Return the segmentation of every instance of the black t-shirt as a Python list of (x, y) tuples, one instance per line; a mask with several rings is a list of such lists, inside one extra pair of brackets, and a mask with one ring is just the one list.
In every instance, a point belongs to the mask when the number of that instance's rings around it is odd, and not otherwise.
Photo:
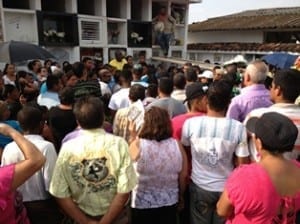
[(57, 106), (56, 107), (52, 107), (49, 112), (49, 125), (52, 131), (54, 138), (56, 142), (55, 143), (57, 150), (59, 150), (61, 145), (61, 142), (66, 135), (67, 134), (74, 130), (77, 126), (76, 118), (71, 109), (69, 110), (62, 109)]

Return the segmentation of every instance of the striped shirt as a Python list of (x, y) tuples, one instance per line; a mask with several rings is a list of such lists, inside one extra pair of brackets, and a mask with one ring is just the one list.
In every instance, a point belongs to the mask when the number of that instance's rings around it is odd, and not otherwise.
[(82, 98), (80, 97), (90, 96), (99, 97), (99, 99), (102, 95), (101, 92), (101, 88), (99, 82), (94, 80), (89, 80), (87, 81), (78, 81), (74, 87), (73, 86), (74, 92), (74, 98), (77, 99)]
[(202, 116), (200, 117), (194, 117), (189, 119), (184, 123), (181, 140), (184, 146), (191, 146), (192, 160), (192, 172), (191, 179), (197, 186), (204, 189), (204, 190), (216, 192), (222, 192), (226, 180), (234, 168), (233, 163), (233, 158), (234, 154), (238, 157), (245, 157), (249, 156), (247, 141), (247, 134), (244, 125), (238, 121), (228, 118), (223, 118)]

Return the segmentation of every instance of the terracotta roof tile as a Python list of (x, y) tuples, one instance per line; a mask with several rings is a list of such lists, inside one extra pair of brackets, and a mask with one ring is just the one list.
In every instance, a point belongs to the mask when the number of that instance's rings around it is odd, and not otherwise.
[(209, 19), (205, 21), (196, 23), (189, 25), (189, 32), (208, 31), (234, 30), (253, 30), (276, 29), (280, 28), (283, 29), (287, 29), (300, 28), (300, 7), (294, 7), (292, 8), (277, 8), (269, 9), (251, 10), (239, 13), (226, 16), (218, 17)]
[(241, 43), (236, 42), (232, 43), (204, 43), (188, 44), (188, 50), (193, 50), (214, 51), (251, 51), (262, 52), (277, 51), (296, 52), (300, 53), (300, 44), (288, 43)]

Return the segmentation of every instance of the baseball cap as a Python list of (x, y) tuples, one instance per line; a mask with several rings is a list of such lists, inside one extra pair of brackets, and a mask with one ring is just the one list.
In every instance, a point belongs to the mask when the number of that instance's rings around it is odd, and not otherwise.
[(223, 67), (224, 67), (234, 64), (242, 64), (247, 65), (248, 63), (246, 59), (241, 55), (238, 55), (236, 56), (232, 59), (223, 63)]
[(294, 123), (287, 117), (283, 115), (276, 112), (269, 112), (264, 114), (260, 118), (256, 117), (250, 118), (246, 123), (246, 127), (249, 132), (255, 134), (256, 137), (260, 139), (265, 149), (271, 152), (278, 153), (282, 153), (290, 151), (294, 148), (294, 145), (298, 135), (298, 130)]
[(143, 70), (143, 68), (141, 64), (134, 64), (133, 67), (134, 70)]
[(202, 78), (213, 79), (213, 72), (208, 70), (207, 70), (202, 73), (203, 74), (198, 75), (198, 78)]
[(184, 102), (197, 98), (197, 97), (205, 95), (208, 88), (208, 87), (201, 84), (202, 83), (194, 82), (196, 83), (192, 83), (188, 85), (187, 84), (186, 91), (186, 100), (185, 98)]

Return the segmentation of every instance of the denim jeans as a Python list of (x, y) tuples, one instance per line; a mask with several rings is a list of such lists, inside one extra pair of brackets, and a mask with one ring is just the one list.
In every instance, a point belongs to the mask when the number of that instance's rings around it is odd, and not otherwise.
[(173, 35), (174, 34), (170, 33), (157, 32), (156, 35), (156, 43), (160, 46), (163, 51), (165, 55), (167, 55), (169, 50), (170, 42), (173, 37)]
[(218, 201), (221, 194), (221, 192), (215, 192), (207, 191), (203, 189), (198, 187), (195, 183), (190, 183), (190, 188), (189, 186), (190, 194), (190, 223), (193, 224), (221, 224), (225, 223), (225, 220), (217, 215), (216, 210), (216, 205)]

